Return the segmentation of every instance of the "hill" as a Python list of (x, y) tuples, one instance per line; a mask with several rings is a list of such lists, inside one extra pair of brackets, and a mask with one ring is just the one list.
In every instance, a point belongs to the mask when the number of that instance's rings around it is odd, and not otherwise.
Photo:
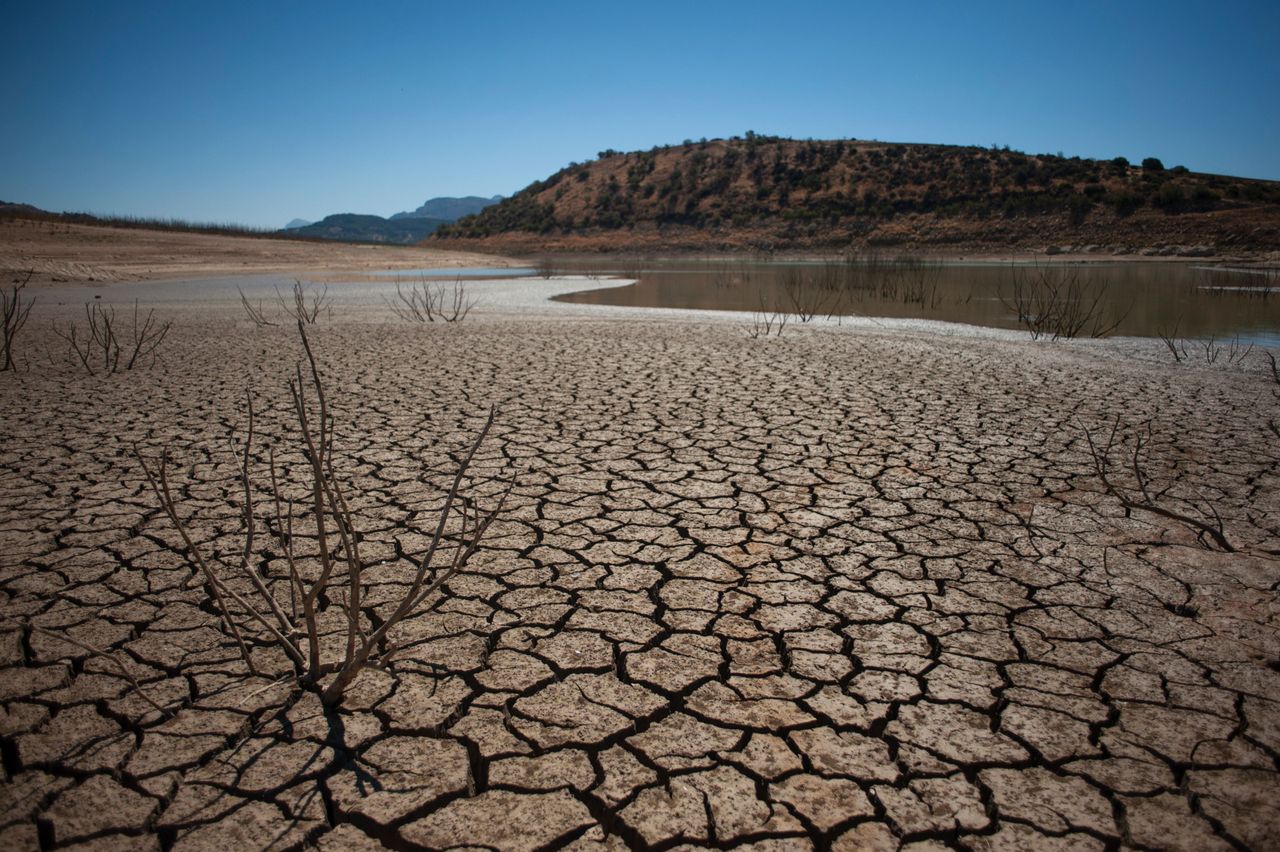
[(15, 202), (8, 202), (0, 200), (0, 217), (17, 218), (22, 218), (46, 216), (53, 215), (41, 209), (28, 204)]
[(313, 221), (296, 218), (285, 225), (282, 230), (290, 230), (307, 226), (313, 224)]
[(302, 239), (292, 231), (280, 231), (243, 225), (231, 222), (201, 222), (172, 218), (114, 215), (100, 215), (74, 211), (53, 212), (26, 204), (0, 201), (0, 220), (22, 220), (53, 223), (68, 226), (72, 225), (187, 233), (269, 239)]
[(344, 213), (330, 215), (319, 221), (303, 227), (292, 228), (287, 231), (291, 235), (345, 241), (395, 244), (412, 244), (420, 242), (442, 225), (447, 224), (444, 219), (417, 218), (389, 219), (374, 215)]
[(802, 141), (752, 135), (625, 153), (605, 150), (594, 162), (572, 164), (493, 206), (435, 231), (431, 244), (504, 251), (729, 250), (754, 251), (823, 249), (880, 245), (951, 251), (1030, 250), (1066, 245), (1122, 253), (1171, 246), (1197, 254), (1280, 250), (1280, 183), (1195, 173), (1150, 159), (1137, 166), (1122, 158), (1099, 160), (989, 148), (848, 140)]
[(502, 196), (498, 195), (488, 198), (475, 196), (457, 197), (440, 197), (429, 199), (414, 211), (397, 213), (388, 218), (394, 220), (408, 218), (429, 218), (440, 219), (450, 222), (455, 221), (465, 216), (474, 214), (502, 200)]

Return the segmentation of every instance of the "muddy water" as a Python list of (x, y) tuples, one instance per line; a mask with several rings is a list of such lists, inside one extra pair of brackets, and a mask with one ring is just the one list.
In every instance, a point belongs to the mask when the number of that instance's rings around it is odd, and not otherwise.
[(676, 262), (630, 261), (622, 264), (581, 261), (562, 265), (566, 270), (640, 278), (635, 286), (577, 293), (558, 298), (578, 303), (742, 311), (814, 309), (819, 315), (927, 318), (993, 327), (1020, 328), (1017, 294), (1021, 283), (1026, 305), (1035, 307), (1032, 295), (1045, 282), (1073, 288), (1084, 307), (1098, 305), (1082, 334), (1117, 323), (1115, 334), (1139, 336), (1176, 335), (1268, 346), (1280, 345), (1280, 276), (1271, 271), (1180, 263), (1124, 263), (1050, 264), (881, 262), (842, 264)]

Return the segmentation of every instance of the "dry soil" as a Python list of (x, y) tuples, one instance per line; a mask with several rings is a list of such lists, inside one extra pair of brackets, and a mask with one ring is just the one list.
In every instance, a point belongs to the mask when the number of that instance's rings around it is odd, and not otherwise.
[[(751, 339), (745, 318), (550, 304), (543, 297), (580, 283), (518, 282), (475, 286), (484, 299), (463, 324), (408, 324), (356, 294), (309, 333), (332, 397), (337, 457), (369, 564), (364, 616), (373, 625), (403, 590), (460, 453), (493, 405), (498, 417), (463, 490), (486, 508), (513, 471), (515, 491), (476, 556), (395, 638), (404, 648), (389, 671), (367, 671), (335, 711), (293, 684), (265, 636), (251, 635), (266, 676), (249, 676), (133, 455), (172, 452), (180, 505), (200, 544), (236, 564), (242, 546), (241, 497), (227, 434), (244, 435), (246, 387), (254, 389), (259, 423), (251, 472), (261, 484), (272, 445), (291, 478), (285, 494), (305, 501), (285, 385), (302, 353), (296, 328), (253, 326), (235, 302), (157, 307), (174, 325), (157, 361), (120, 374), (88, 376), (50, 329), (83, 316), (75, 305), (38, 304), (20, 343), (22, 371), (0, 376), (0, 847), (126, 849), (358, 848), (604, 848), (915, 849), (1274, 848), (1280, 829), (1279, 515), (1278, 389), (1257, 353), (1243, 368), (1165, 363), (1156, 342), (1033, 343), (1011, 334), (905, 324), (789, 325), (781, 337)], [(1118, 417), (1125, 442), (1150, 420), (1153, 438), (1141, 462), (1158, 505), (1201, 518), (1219, 514), (1234, 554), (1208, 548), (1187, 525), (1152, 512), (1127, 511), (1100, 487), (1083, 430), (1104, 438)], [(251, 561), (286, 605), (287, 567), (264, 519)], [(84, 649), (109, 650), (167, 711), (156, 713), (106, 659)], [(1133, 495), (1134, 481), (1117, 448), (1115, 482)], [(271, 512), (266, 489), (253, 494), (260, 520)]]

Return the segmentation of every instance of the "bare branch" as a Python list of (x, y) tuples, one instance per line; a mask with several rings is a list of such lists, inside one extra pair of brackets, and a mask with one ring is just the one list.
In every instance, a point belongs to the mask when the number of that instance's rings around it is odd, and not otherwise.
[(308, 290), (308, 286), (296, 278), (288, 298), (276, 288), (277, 301), (288, 316), (296, 321), (306, 324), (316, 324), (322, 313), (331, 313), (332, 308), (329, 301), (327, 284), (322, 284), (320, 290)]
[[(1126, 511), (1140, 510), (1175, 521), (1191, 528), (1202, 539), (1206, 536), (1225, 552), (1236, 552), (1226, 537), (1222, 520), (1212, 502), (1205, 501), (1210, 510), (1200, 510), (1203, 515), (1212, 517), (1212, 522), (1159, 504), (1150, 492), (1150, 480), (1145, 471), (1143, 450), (1151, 440), (1151, 424), (1148, 420), (1143, 429), (1135, 433), (1132, 452), (1129, 460), (1139, 497), (1132, 496), (1116, 483), (1111, 475), (1112, 466), (1111, 455), (1121, 423), (1117, 416), (1105, 446), (1100, 448), (1089, 429), (1082, 426), (1092, 459), (1095, 472), (1106, 493), (1116, 499)], [(1160, 495), (1167, 493), (1167, 487)]]
[(92, 656), (101, 658), (112, 664), (129, 683), (139, 696), (165, 717), (170, 716), (171, 712), (154, 700), (115, 655), (102, 649), (94, 647), (63, 633), (51, 630), (35, 624), (28, 620), (20, 620), (6, 614), (0, 614), (0, 618), (4, 618), (17, 625), (22, 629), (31, 632), (37, 632), (73, 646)]
[(250, 303), (246, 295), (241, 288), (237, 286), (237, 290), (243, 307), (250, 320), (258, 327), (278, 326), (279, 324), (266, 319), (261, 300), (260, 299), (256, 307)]

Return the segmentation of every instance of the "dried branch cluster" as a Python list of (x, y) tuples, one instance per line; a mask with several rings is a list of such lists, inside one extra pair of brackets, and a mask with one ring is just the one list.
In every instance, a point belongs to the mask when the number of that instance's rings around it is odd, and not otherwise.
[[(296, 278), (288, 294), (282, 293), (278, 286), (275, 289), (276, 301), (287, 317), (294, 321), (310, 325), (316, 324), (322, 316), (331, 319), (333, 308), (326, 284), (322, 284), (316, 289)], [(242, 289), (237, 287), (241, 304), (247, 316), (254, 325), (260, 327), (273, 327), (281, 324), (268, 318), (261, 299), (254, 305)]]
[(1206, 364), (1211, 365), (1217, 363), (1221, 356), (1226, 355), (1226, 364), (1231, 365), (1242, 364), (1253, 350), (1253, 344), (1243, 344), (1238, 334), (1225, 344), (1219, 344), (1214, 337), (1198, 340), (1193, 340), (1179, 337), (1178, 330), (1182, 320), (1180, 316), (1171, 328), (1166, 326), (1157, 329), (1157, 333), (1177, 364), (1192, 360), (1194, 351), (1198, 348)]
[[(291, 294), (287, 297), (276, 288), (277, 301), (286, 314), (295, 321), (306, 324), (315, 324), (322, 314), (332, 319), (332, 307), (328, 294), (328, 288), (325, 283), (317, 290), (308, 290), (307, 285), (296, 279), (291, 289)], [(249, 307), (247, 300), (244, 300), (245, 307)], [(257, 316), (262, 317), (260, 308)], [(254, 314), (250, 312), (251, 319)]]
[(35, 300), (25, 298), (22, 294), (23, 289), (35, 270), (31, 270), (25, 280), (12, 286), (9, 292), (0, 291), (0, 307), (2, 311), (3, 329), (3, 349), (0, 355), (0, 372), (16, 370), (16, 362), (13, 355), (13, 342), (25, 324)]
[[(862, 316), (852, 307), (870, 298), (918, 305), (921, 310), (931, 310), (942, 302), (942, 266), (935, 262), (908, 255), (888, 258), (873, 252), (865, 254), (849, 253), (842, 260), (789, 266), (780, 275), (781, 297), (767, 300), (762, 292), (747, 335), (753, 339), (767, 337), (772, 333), (780, 334), (791, 317), (803, 325), (821, 316), (831, 319), (844, 316)], [(750, 271), (736, 274), (726, 265), (715, 272), (716, 288), (723, 289), (752, 284)], [(971, 294), (959, 300), (967, 302)]]
[(788, 322), (789, 316), (787, 312), (779, 307), (774, 303), (767, 300), (763, 292), (758, 295), (759, 308), (753, 312), (752, 323), (747, 329), (747, 336), (751, 339), (768, 338), (772, 333), (781, 336)]
[(905, 304), (916, 304), (923, 308), (934, 308), (941, 302), (942, 265), (938, 262), (912, 255), (885, 256), (875, 252), (869, 252), (864, 254), (848, 253), (842, 264), (829, 264), (824, 278), (831, 280), (852, 297), (872, 297), (887, 301), (899, 301)]
[(1097, 338), (1111, 334), (1127, 316), (1133, 305), (1123, 311), (1107, 312), (1108, 284), (1103, 280), (1091, 283), (1085, 279), (1079, 266), (1035, 264), (1029, 267), (1017, 266), (1013, 268), (1013, 282), (1009, 291), (1001, 289), (1000, 298), (1005, 307), (1016, 315), (1018, 321), (1031, 335), (1032, 339), (1048, 338), (1052, 340), (1085, 336)]
[(69, 322), (66, 331), (54, 325), (53, 330), (56, 335), (67, 342), (78, 361), (90, 375), (109, 374), (130, 370), (148, 360), (153, 363), (158, 356), (158, 350), (172, 326), (171, 321), (159, 322), (152, 308), (142, 317), (136, 299), (127, 329), (113, 306), (104, 307), (96, 303), (86, 303), (85, 308), (85, 324), (83, 328), (75, 322)]
[(454, 281), (451, 291), (446, 289), (444, 284), (432, 284), (424, 279), (410, 285), (406, 290), (398, 279), (396, 285), (397, 301), (386, 300), (388, 307), (402, 320), (421, 323), (434, 322), (438, 319), (448, 323), (464, 320), (475, 304), (475, 300), (469, 297), (460, 277)]
[[(255, 305), (251, 303), (242, 289), (237, 285), (237, 290), (239, 294), (242, 305), (246, 313), (255, 326), (262, 327), (278, 326), (279, 323), (267, 319), (261, 300)], [(277, 290), (277, 296), (279, 299), (279, 294)]]
[(244, 543), (234, 567), (206, 554), (189, 532), (170, 482), (168, 451), (150, 463), (135, 449), (149, 484), (180, 537), (226, 627), (250, 670), (257, 673), (251, 646), (262, 644), (278, 648), (288, 659), (299, 682), (320, 692), (323, 702), (336, 705), (362, 668), (387, 666), (398, 649), (390, 633), (432, 597), (469, 560), (508, 496), (515, 479), (510, 479), (492, 511), (482, 513), (459, 494), (461, 484), (495, 417), (492, 411), (458, 467), (425, 552), (415, 560), (411, 582), (388, 612), (382, 604), (375, 621), (364, 610), (367, 565), (360, 555), (360, 539), (345, 487), (335, 472), (333, 457), (334, 427), (319, 370), (301, 319), (296, 320), (309, 367), (305, 380), (301, 363), (288, 387), (307, 475), (304, 524), (319, 546), (315, 559), (298, 553), (293, 499), (285, 496), (273, 448), (268, 448), (268, 473), (273, 518), (266, 525), (287, 565), (287, 577), (261, 576), (254, 561), (257, 524), (253, 503), (255, 473), (253, 469), (254, 409), (249, 397), (247, 437), (237, 457), (243, 501)]
[(826, 265), (811, 270), (798, 267), (789, 267), (783, 273), (781, 285), (791, 310), (799, 322), (807, 323), (834, 306), (838, 293), (828, 275), (835, 265)]
[[(801, 323), (808, 323), (820, 316), (831, 318), (846, 315), (859, 316), (851, 307), (869, 299), (896, 301), (925, 310), (936, 308), (942, 301), (942, 264), (909, 255), (890, 258), (872, 252), (864, 254), (849, 253), (841, 260), (812, 264), (791, 265), (783, 269), (780, 278), (782, 296), (775, 304), (767, 304), (763, 296), (748, 336), (754, 338), (768, 336), (763, 327), (762, 316), (782, 320), (787, 313)], [(753, 284), (750, 271), (737, 272), (729, 265), (722, 265), (713, 272), (716, 289), (728, 289)], [(967, 302), (972, 294), (959, 300)]]

